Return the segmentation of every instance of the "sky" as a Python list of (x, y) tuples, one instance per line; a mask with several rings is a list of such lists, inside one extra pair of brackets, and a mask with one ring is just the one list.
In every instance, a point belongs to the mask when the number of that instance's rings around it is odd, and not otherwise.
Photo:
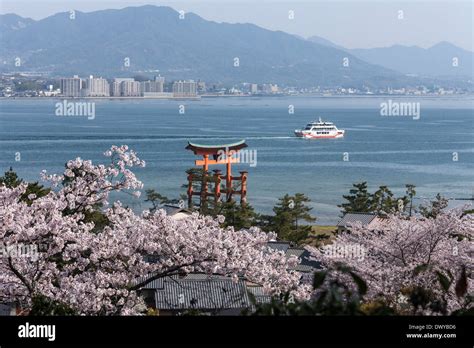
[[(385, 47), (397, 44), (411, 46), (415, 45), (426, 48), (442, 41), (447, 41), (465, 49), (473, 51), (473, 16), (474, 0), (433, 0), (429, 1), (411, 0), (305, 0), (290, 1), (286, 0), (205, 0), (158, 1), (154, 0), (143, 1), (117, 0), (0, 0), (0, 13), (15, 13), (24, 17), (41, 19), (56, 13), (68, 11), (72, 9), (87, 12), (105, 9), (116, 9), (147, 4), (169, 6), (178, 11), (193, 12), (208, 20), (219, 22), (242, 23), (252, 23), (271, 30), (280, 30), (307, 38), (314, 35), (322, 37), (347, 48), (362, 48)], [(292, 10), (293, 18), (289, 18)]]

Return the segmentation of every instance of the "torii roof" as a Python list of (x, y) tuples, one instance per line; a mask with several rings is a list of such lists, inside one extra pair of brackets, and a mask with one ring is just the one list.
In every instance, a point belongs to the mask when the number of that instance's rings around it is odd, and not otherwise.
[(245, 139), (237, 142), (228, 144), (216, 145), (212, 145), (198, 144), (189, 142), (185, 149), (192, 150), (196, 155), (200, 155), (209, 154), (207, 155), (217, 154), (221, 150), (232, 150), (237, 151), (248, 146), (245, 142)]

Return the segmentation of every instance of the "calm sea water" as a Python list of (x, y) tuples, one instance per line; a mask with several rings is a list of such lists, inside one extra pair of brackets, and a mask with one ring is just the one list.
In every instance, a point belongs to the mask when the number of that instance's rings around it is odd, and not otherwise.
[[(396, 194), (402, 194), (406, 183), (416, 184), (419, 197), (431, 198), (439, 192), (450, 198), (471, 197), (474, 193), (474, 118), (472, 97), (417, 98), (345, 97), (322, 98), (314, 97), (278, 97), (272, 98), (226, 98), (204, 99), (200, 101), (121, 100), (95, 100), (96, 115), (94, 121), (83, 117), (55, 117), (55, 100), (0, 100), (0, 169), (3, 173), (11, 165), (25, 180), (39, 180), (39, 172), (43, 169), (53, 172), (61, 172), (67, 159), (79, 157), (100, 161), (105, 160), (102, 153), (113, 144), (127, 144), (147, 162), (147, 167), (135, 171), (147, 188), (153, 188), (170, 197), (175, 198), (185, 191), (180, 186), (186, 182), (185, 170), (193, 166), (195, 156), (184, 149), (188, 141), (213, 144), (229, 143), (245, 138), (250, 149), (257, 151), (257, 166), (239, 165), (236, 170), (249, 170), (249, 201), (259, 212), (270, 212), (277, 199), (287, 193), (303, 192), (311, 198), (313, 210), (320, 224), (336, 223), (339, 215), (338, 206), (354, 182), (367, 181), (373, 191), (380, 185), (388, 185)], [(293, 131), (319, 116), (335, 123), (338, 128), (347, 130), (344, 139), (322, 140), (306, 140), (294, 138)], [(421, 116), (419, 120), (408, 117), (380, 117), (380, 103), (389, 99), (421, 103)], [(138, 210), (148, 207), (142, 200), (125, 196), (120, 199)], [(179, 114), (179, 104), (185, 104), (185, 114)], [(294, 105), (295, 114), (288, 114), (288, 105)], [(21, 153), (21, 161), (15, 161), (16, 152)], [(349, 161), (342, 161), (345, 151), (349, 156)], [(458, 160), (453, 162), (453, 153), (457, 153)]]

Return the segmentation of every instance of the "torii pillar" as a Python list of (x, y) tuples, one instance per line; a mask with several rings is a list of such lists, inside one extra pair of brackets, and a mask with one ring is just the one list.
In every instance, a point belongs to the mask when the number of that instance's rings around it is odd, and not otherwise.
[[(197, 144), (189, 142), (185, 149), (193, 151), (195, 155), (202, 156), (202, 160), (196, 160), (194, 165), (202, 166), (203, 172), (203, 178), (200, 192), (193, 192), (193, 183), (194, 179), (192, 175), (188, 175), (188, 206), (192, 208), (192, 198), (194, 194), (200, 196), (201, 204), (206, 201), (208, 196), (213, 196), (216, 203), (220, 200), (221, 194), (225, 193), (227, 202), (231, 200), (234, 194), (240, 195), (240, 203), (245, 205), (247, 192), (247, 176), (248, 172), (244, 171), (240, 171), (240, 176), (232, 176), (232, 163), (240, 163), (239, 157), (232, 157), (242, 149), (248, 146), (244, 140), (235, 143), (219, 145), (207, 145)], [(214, 170), (213, 179), (215, 183), (214, 192), (209, 192), (207, 181), (211, 176), (207, 174), (210, 165), (221, 165), (226, 165), (226, 172), (223, 176), (220, 169)], [(232, 185), (234, 181), (241, 181), (241, 190), (233, 190)], [(220, 186), (221, 180), (225, 180), (225, 189), (221, 190)]]

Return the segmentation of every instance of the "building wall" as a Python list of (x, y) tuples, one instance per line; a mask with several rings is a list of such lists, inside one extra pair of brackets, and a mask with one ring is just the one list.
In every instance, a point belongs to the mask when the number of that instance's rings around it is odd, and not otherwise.
[(115, 96), (117, 97), (121, 96), (121, 83), (117, 81), (113, 81), (110, 85), (110, 94), (111, 96)]
[(72, 78), (64, 78), (60, 79), (60, 85), (61, 95), (67, 97), (81, 97), (82, 95), (82, 79), (76, 76)]
[(95, 97), (105, 97), (110, 96), (110, 88), (109, 84), (107, 80), (102, 78), (94, 78), (92, 75), (90, 78), (86, 79), (86, 85), (85, 94), (86, 96)]
[(197, 83), (192, 80), (188, 80), (190, 81), (175, 81), (172, 88), (174, 97), (196, 97), (197, 95)]
[(141, 83), (141, 90), (142, 94), (147, 93), (162, 93), (164, 90), (164, 85), (162, 81), (144, 81), (142, 82)]
[(141, 96), (141, 93), (140, 82), (136, 81), (122, 81), (121, 86), (121, 96), (128, 97), (134, 97)]

